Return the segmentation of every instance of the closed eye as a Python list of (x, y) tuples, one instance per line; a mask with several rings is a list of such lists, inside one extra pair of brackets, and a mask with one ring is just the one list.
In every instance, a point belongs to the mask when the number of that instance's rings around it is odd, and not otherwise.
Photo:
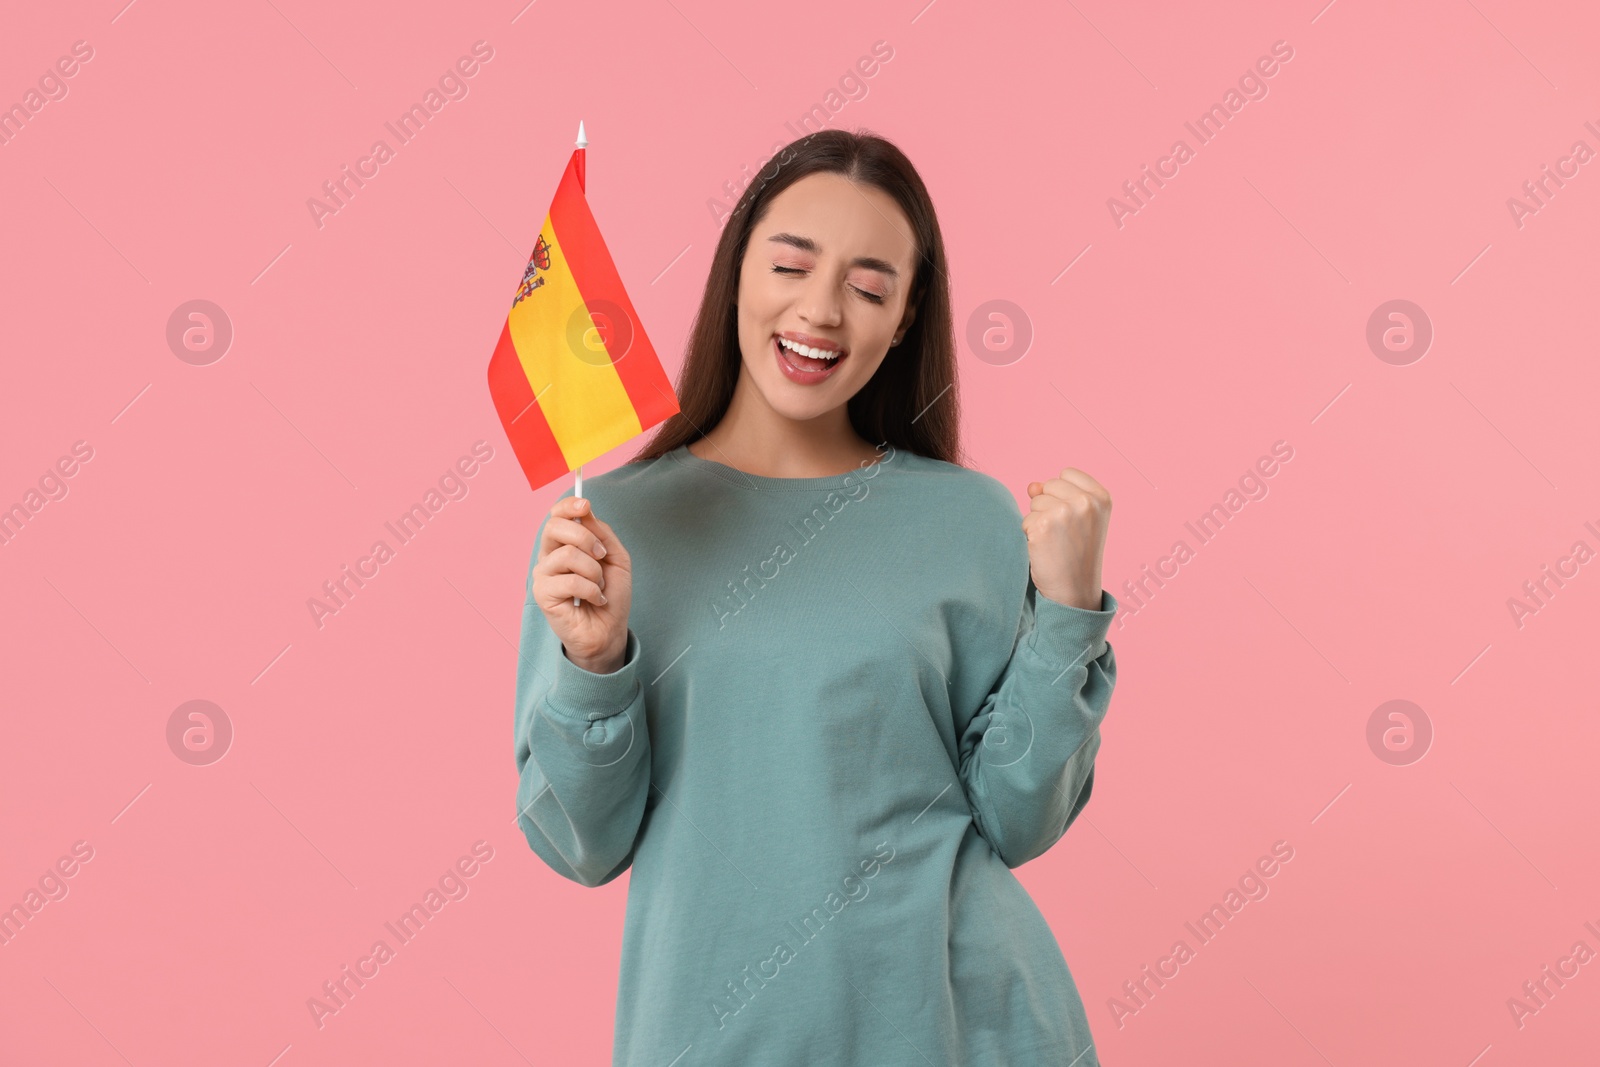
[[(881, 304), (885, 301), (883, 296), (871, 293), (854, 286), (849, 287), (864, 298), (876, 304)], [(792, 275), (805, 273), (803, 269), (774, 265), (771, 271), (779, 273)]]

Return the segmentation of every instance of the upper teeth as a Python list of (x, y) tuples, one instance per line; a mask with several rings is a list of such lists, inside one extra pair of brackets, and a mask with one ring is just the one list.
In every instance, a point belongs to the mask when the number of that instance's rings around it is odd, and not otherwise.
[(817, 359), (832, 360), (840, 357), (841, 352), (833, 350), (825, 350), (802, 345), (779, 336), (780, 345), (809, 358)]

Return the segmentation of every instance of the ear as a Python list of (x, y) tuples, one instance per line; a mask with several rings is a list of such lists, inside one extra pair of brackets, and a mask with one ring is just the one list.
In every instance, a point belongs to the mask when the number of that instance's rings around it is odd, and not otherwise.
[(909, 302), (896, 331), (897, 336), (904, 337), (906, 333), (914, 322), (920, 301), (920, 292)]

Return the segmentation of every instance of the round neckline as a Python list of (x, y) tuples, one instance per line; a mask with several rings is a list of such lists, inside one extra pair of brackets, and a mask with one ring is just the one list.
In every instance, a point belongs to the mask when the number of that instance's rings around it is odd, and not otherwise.
[[(844, 480), (852, 475), (860, 475), (863, 467), (833, 475), (806, 477), (778, 477), (753, 474), (716, 461), (705, 459), (692, 452), (686, 442), (665, 455), (692, 469), (700, 470), (742, 487), (765, 491), (792, 492), (825, 489), (837, 489), (843, 486)], [(903, 455), (903, 450), (896, 450), (895, 455)]]

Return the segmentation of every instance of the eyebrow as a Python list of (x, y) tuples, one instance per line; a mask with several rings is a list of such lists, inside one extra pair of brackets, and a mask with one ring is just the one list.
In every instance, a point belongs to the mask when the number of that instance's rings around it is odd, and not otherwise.
[[(785, 232), (780, 232), (769, 237), (768, 241), (786, 244), (812, 254), (818, 254), (820, 250), (816, 242), (810, 238)], [(899, 280), (899, 271), (890, 263), (879, 258), (867, 256), (857, 256), (848, 265), (854, 267), (858, 266), (880, 272), (894, 279)]]

